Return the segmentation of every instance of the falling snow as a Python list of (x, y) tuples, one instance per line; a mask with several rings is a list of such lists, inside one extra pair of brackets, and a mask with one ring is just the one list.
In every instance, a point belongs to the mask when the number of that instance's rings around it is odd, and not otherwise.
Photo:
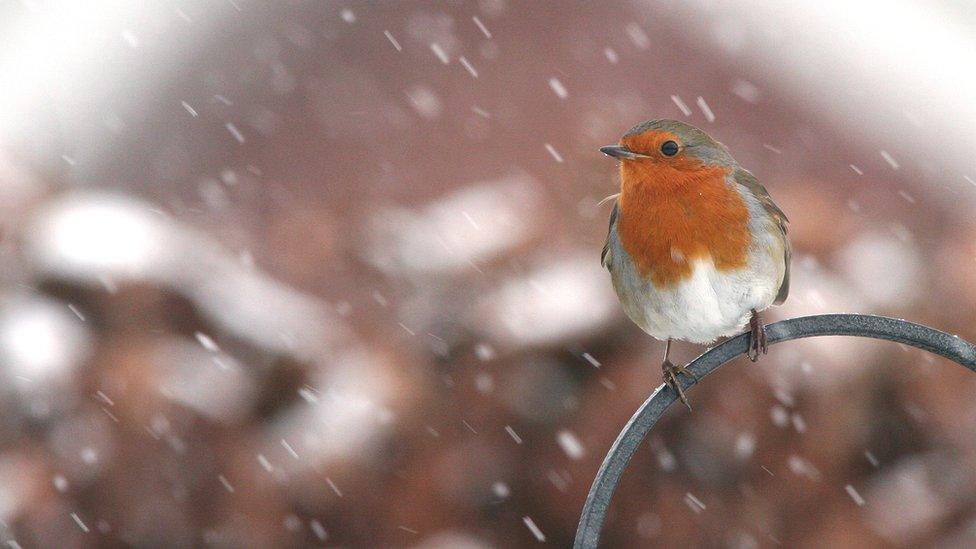
[(450, 63), (450, 58), (441, 45), (435, 42), (430, 44), (430, 49), (441, 62), (446, 65)]
[(181, 101), (181, 104), (186, 111), (194, 118), (198, 116), (198, 112), (188, 103), (185, 101)]
[(478, 73), (468, 60), (462, 55), (459, 59), (460, 64), (465, 68), (472, 77), (478, 78)]
[(85, 534), (90, 532), (89, 528), (82, 520), (77, 513), (71, 513), (70, 515), (73, 520), (76, 524)]
[(224, 475), (219, 475), (218, 478), (221, 483), (226, 490), (230, 493), (236, 492), (234, 488)]
[(635, 46), (641, 50), (646, 50), (650, 48), (651, 43), (649, 38), (645, 31), (636, 23), (630, 23), (625, 28), (625, 32)]
[(585, 449), (575, 434), (567, 430), (560, 430), (556, 436), (557, 441), (560, 447), (567, 456), (573, 460), (578, 460), (585, 456)]
[(207, 350), (211, 352), (219, 352), (220, 348), (212, 338), (207, 335), (199, 331), (194, 334), (198, 342)]
[(549, 86), (553, 91), (560, 99), (564, 99), (568, 98), (569, 94), (562, 82), (557, 78), (554, 77), (549, 79)]
[(326, 530), (322, 524), (316, 519), (312, 519), (309, 524), (312, 531), (316, 537), (320, 541), (326, 541), (328, 537)]
[(687, 105), (679, 96), (675, 95), (670, 95), (671, 99), (681, 112), (686, 116), (692, 116), (692, 111)]
[(384, 34), (389, 41), (398, 52), (402, 51), (402, 47), (391, 32), (388, 30), (384, 30)]
[(888, 163), (891, 168), (897, 170), (900, 166), (899, 164), (890, 153), (884, 150), (880, 150), (880, 154), (884, 160)]
[(505, 430), (514, 441), (518, 444), (522, 444), (522, 439), (515, 431), (510, 425), (505, 425)]
[(523, 522), (530, 531), (539, 542), (545, 542), (546, 538), (543, 533), (533, 520), (533, 519), (527, 516), (523, 516)]
[(229, 122), (224, 125), (228, 131), (234, 138), (237, 142), (242, 144), (246, 141), (244, 136), (238, 128), (232, 123)]
[(472, 20), (479, 30), (484, 34), (485, 38), (491, 39), (492, 35), (481, 20), (476, 16), (472, 16)]
[(698, 514), (707, 509), (706, 505), (694, 495), (689, 492), (685, 494), (685, 502), (691, 510)]
[(703, 97), (699, 96), (696, 100), (697, 105), (702, 112), (706, 119), (710, 123), (715, 121), (715, 117), (711, 109)]
[(741, 79), (737, 79), (733, 82), (731, 92), (748, 103), (754, 104), (758, 103), (760, 96), (759, 88), (754, 84), (748, 81)]
[(561, 163), (565, 161), (564, 160), (560, 153), (556, 150), (554, 146), (546, 142), (544, 145), (546, 149), (552, 157), (557, 163)]
[(852, 485), (849, 484), (845, 486), (845, 490), (854, 502), (859, 506), (865, 506), (865, 500)]

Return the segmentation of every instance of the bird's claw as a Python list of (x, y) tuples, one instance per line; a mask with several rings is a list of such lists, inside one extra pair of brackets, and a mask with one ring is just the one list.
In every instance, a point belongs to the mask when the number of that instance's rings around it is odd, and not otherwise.
[(682, 365), (676, 365), (667, 360), (662, 363), (663, 379), (664, 383), (676, 392), (681, 402), (687, 406), (690, 411), (691, 409), (690, 404), (677, 378), (678, 375), (684, 374), (690, 377), (697, 383), (698, 379), (696, 375)]
[(747, 351), (748, 358), (753, 362), (757, 362), (761, 356), (768, 353), (768, 343), (766, 329), (758, 312), (753, 311), (750, 321), (750, 336)]

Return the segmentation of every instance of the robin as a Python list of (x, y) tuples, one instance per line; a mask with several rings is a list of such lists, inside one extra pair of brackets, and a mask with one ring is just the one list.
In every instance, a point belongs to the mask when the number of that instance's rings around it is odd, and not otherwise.
[(673, 339), (705, 344), (741, 332), (747, 323), (750, 327), (749, 358), (754, 362), (767, 352), (767, 340), (761, 310), (784, 302), (788, 294), (791, 249), (787, 235), (787, 217), (753, 175), (738, 164), (727, 148), (698, 128), (675, 120), (651, 120), (631, 128), (616, 145), (602, 147), (600, 151), (619, 160), (621, 192), (609, 198), (616, 198), (601, 259), (611, 275), (613, 285), (627, 316), (649, 335), (666, 342), (662, 377), (690, 410), (690, 405), (676, 377), (682, 374), (694, 377), (684, 366), (675, 366), (668, 358)]

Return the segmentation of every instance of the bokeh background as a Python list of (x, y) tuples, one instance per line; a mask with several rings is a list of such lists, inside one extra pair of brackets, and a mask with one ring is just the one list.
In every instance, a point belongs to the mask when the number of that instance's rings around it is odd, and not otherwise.
[[(442, 2), (72, 1), (25, 0), (0, 2), (0, 539), (12, 547), (213, 546), (503, 547), (570, 544), (585, 494), (606, 450), (635, 409), (659, 383), (662, 346), (625, 320), (598, 259), (610, 209), (598, 202), (617, 189), (615, 163), (596, 152), (639, 121), (667, 116), (699, 125), (730, 147), (790, 216), (794, 256), (793, 295), (772, 319), (827, 312), (863, 312), (904, 317), (976, 341), (976, 9), (967, 1), (800, 2), (706, 1), (545, 2), (500, 0)], [(918, 546), (973, 547), (976, 538), (976, 377), (957, 365), (896, 344), (827, 337), (776, 346), (759, 365), (739, 359), (690, 392), (695, 411), (673, 408), (636, 454), (612, 506), (604, 538), (607, 547)], [(680, 344), (675, 356), (689, 361), (703, 348)]]

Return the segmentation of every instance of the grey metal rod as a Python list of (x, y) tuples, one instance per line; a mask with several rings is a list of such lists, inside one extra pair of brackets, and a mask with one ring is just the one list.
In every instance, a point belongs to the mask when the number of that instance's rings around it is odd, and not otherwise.
[[(772, 344), (802, 338), (821, 336), (855, 336), (894, 341), (925, 350), (952, 360), (976, 372), (976, 346), (958, 337), (924, 326), (898, 319), (856, 314), (829, 314), (796, 318), (782, 321), (767, 326), (768, 344)], [(668, 407), (676, 401), (677, 395), (667, 386), (661, 384), (641, 406), (628, 422), (610, 449), (595, 478), (584, 505), (574, 544), (576, 548), (593, 548), (597, 547), (609, 504), (622, 475), (637, 448)], [(688, 367), (700, 380), (724, 364), (746, 353), (749, 334), (742, 334), (707, 351), (694, 360)], [(685, 390), (697, 383), (682, 376), (678, 379)]]

